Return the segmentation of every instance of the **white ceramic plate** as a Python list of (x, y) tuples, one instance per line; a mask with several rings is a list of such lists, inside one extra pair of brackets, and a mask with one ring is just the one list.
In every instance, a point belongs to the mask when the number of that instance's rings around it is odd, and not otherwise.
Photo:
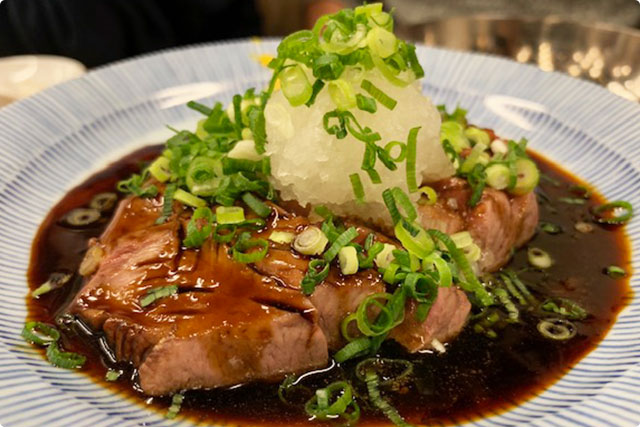
[[(229, 101), (232, 95), (253, 86), (262, 88), (270, 75), (256, 60), (258, 53), (275, 53), (276, 41), (258, 43), (242, 41), (165, 52), (108, 66), (0, 110), (0, 423), (4, 426), (85, 426), (188, 425), (188, 421), (170, 421), (105, 389), (79, 373), (53, 368), (19, 337), (25, 318), (26, 272), (32, 240), (42, 219), (62, 195), (89, 172), (131, 149), (133, 144), (158, 142), (165, 124), (181, 124), (198, 116), (183, 104), (192, 99)], [(640, 210), (640, 107), (597, 86), (556, 73), (545, 73), (533, 67), (493, 57), (419, 47), (417, 51), (426, 71), (424, 90), (437, 103), (467, 107), (472, 123), (495, 129), (499, 134), (529, 138), (530, 146), (592, 183), (609, 199), (626, 199)], [(566, 376), (537, 397), (508, 412), (468, 424), (476, 426), (637, 426), (640, 422), (640, 278), (634, 274), (631, 281), (635, 296), (604, 341)], [(637, 272), (640, 265), (640, 220), (635, 219), (626, 227), (632, 241), (633, 267)]]

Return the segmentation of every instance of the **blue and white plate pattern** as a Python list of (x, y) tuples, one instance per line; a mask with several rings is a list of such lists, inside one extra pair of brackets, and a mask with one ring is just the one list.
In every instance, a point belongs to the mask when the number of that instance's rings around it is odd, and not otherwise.
[[(32, 240), (44, 216), (68, 189), (106, 162), (131, 149), (133, 144), (158, 142), (158, 132), (167, 124), (179, 124), (194, 120), (198, 114), (183, 105), (191, 99), (230, 101), (232, 95), (253, 86), (263, 88), (270, 74), (255, 60), (259, 54), (275, 52), (276, 41), (238, 41), (169, 51), (111, 65), (0, 110), (0, 422), (4, 427), (33, 426), (131, 426), (190, 425), (186, 420), (167, 421), (162, 416), (97, 385), (83, 374), (51, 367), (34, 349), (24, 343), (19, 335), (25, 319), (26, 273)], [(529, 138), (530, 146), (592, 183), (609, 199), (627, 199), (640, 210), (640, 106), (621, 99), (597, 86), (556, 73), (545, 73), (533, 67), (494, 57), (418, 47), (418, 53), (427, 73), (423, 89), (435, 102), (467, 108), (471, 122), (494, 129), (501, 135)], [(606, 339), (563, 378), (537, 397), (508, 412), (467, 424), (471, 426), (551, 426), (636, 427), (640, 422), (640, 276), (634, 275), (631, 280), (635, 297), (623, 311)], [(626, 228), (632, 242), (633, 270), (640, 271), (640, 219), (636, 218)]]

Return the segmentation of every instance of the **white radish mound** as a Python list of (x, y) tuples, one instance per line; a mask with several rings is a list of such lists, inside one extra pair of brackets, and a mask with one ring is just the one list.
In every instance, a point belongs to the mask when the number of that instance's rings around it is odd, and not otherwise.
[[(325, 87), (318, 95), (312, 107), (292, 107), (280, 91), (273, 94), (265, 109), (267, 140), (267, 154), (271, 156), (272, 182), (284, 200), (294, 200), (303, 206), (325, 205), (338, 214), (358, 218), (385, 226), (390, 224), (390, 219), (382, 198), (383, 189), (397, 186), (407, 191), (405, 162), (398, 163), (397, 171), (390, 171), (378, 160), (375, 166), (382, 179), (382, 184), (372, 184), (368, 174), (360, 169), (366, 145), (350, 135), (340, 140), (326, 132), (323, 126), (323, 117), (326, 112), (334, 110), (335, 106)], [(350, 110), (362, 126), (368, 126), (383, 137), (377, 144), (383, 147), (390, 141), (406, 142), (410, 129), (418, 127), (416, 170), (418, 183), (435, 181), (452, 176), (455, 170), (443, 150), (439, 139), (440, 115), (429, 99), (423, 95), (417, 82), (404, 88), (394, 86), (373, 69), (363, 76), (398, 103), (392, 111), (377, 102), (377, 112), (373, 114), (355, 108)], [(365, 190), (365, 204), (357, 204), (348, 175), (358, 172)], [(353, 84), (358, 93), (369, 96), (358, 85)], [(410, 196), (415, 201), (419, 196), (415, 193)]]

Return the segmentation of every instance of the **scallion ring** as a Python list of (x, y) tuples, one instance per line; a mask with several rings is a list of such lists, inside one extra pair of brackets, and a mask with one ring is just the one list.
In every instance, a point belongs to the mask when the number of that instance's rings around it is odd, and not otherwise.
[(536, 247), (532, 247), (527, 250), (528, 261), (531, 266), (541, 269), (546, 269), (551, 267), (554, 263), (554, 261), (550, 255), (545, 251)]
[(626, 223), (633, 217), (633, 207), (628, 201), (615, 201), (595, 207), (592, 211), (594, 215), (594, 219), (599, 223), (617, 225)]
[(577, 332), (575, 325), (570, 321), (560, 318), (548, 318), (540, 321), (537, 325), (537, 329), (544, 337), (552, 340), (561, 341), (569, 340), (575, 336)]
[(55, 327), (41, 322), (30, 321), (25, 323), (21, 335), (28, 342), (42, 346), (48, 345), (60, 339), (60, 333)]
[[(387, 153), (390, 159), (394, 162), (398, 163), (404, 161), (406, 157), (406, 144), (402, 142), (398, 141), (391, 141), (385, 145), (384, 149)], [(397, 146), (399, 149), (395, 157), (392, 153)]]

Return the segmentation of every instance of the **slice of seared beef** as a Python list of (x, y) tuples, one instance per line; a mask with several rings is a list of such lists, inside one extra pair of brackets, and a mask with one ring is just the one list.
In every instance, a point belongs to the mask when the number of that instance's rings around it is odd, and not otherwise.
[[(312, 305), (299, 291), (283, 287), (274, 279), (258, 274), (248, 266), (233, 262), (226, 247), (209, 241), (199, 250), (184, 250), (180, 248), (180, 223), (175, 217), (162, 225), (153, 225), (160, 212), (152, 200), (128, 199), (123, 201), (107, 231), (96, 245), (104, 246), (104, 255), (97, 270), (84, 286), (70, 308), (96, 330), (103, 329), (118, 359), (131, 362), (138, 368), (140, 386), (149, 395), (161, 395), (183, 389), (221, 387), (255, 380), (279, 379), (287, 373), (298, 373), (326, 365), (328, 358), (327, 343)], [(179, 293), (159, 300), (145, 308), (141, 306), (140, 299), (151, 289), (171, 284), (179, 285)], [(137, 224), (130, 223), (133, 217)]]
[(485, 189), (479, 202), (474, 208), (467, 205), (472, 192), (466, 180), (458, 177), (431, 184), (438, 194), (438, 202), (434, 205), (419, 205), (419, 215), (421, 224), (426, 228), (434, 228), (450, 234), (464, 230), (468, 230), (482, 251), (482, 256), (478, 263), (478, 269), (482, 272), (490, 272), (498, 269), (509, 261), (512, 250), (525, 244), (535, 232), (539, 216), (538, 206), (535, 194), (532, 192), (522, 196), (511, 196), (504, 192), (489, 188)]

